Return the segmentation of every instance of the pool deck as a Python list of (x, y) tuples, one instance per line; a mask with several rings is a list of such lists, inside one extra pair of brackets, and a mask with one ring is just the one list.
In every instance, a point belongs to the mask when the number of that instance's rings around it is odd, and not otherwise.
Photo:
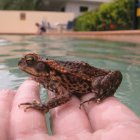
[(64, 36), (75, 37), (80, 38), (95, 39), (103, 40), (112, 41), (122, 42), (135, 43), (140, 44), (140, 30), (125, 30), (123, 31), (103, 31), (95, 32), (97, 31), (89, 32), (73, 32), (71, 31), (67, 32), (69, 31), (65, 32), (67, 31), (57, 32), (49, 32), (45, 35), (49, 35)]
[[(59, 31), (50, 31), (43, 35), (55, 36), (68, 37), (80, 38), (89, 39), (108, 40), (106, 41), (109, 41), (124, 42), (140, 44), (140, 30), (129, 30), (113, 31), (97, 31), (83, 32), (67, 31), (63, 31), (57, 30)], [(37, 35), (37, 32), (31, 33), (33, 32), (26, 33), (23, 32), (19, 33), (0, 33), (2, 35)]]

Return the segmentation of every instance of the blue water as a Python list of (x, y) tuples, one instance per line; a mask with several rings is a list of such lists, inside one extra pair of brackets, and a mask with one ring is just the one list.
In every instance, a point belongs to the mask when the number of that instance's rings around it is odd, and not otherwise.
[[(140, 116), (140, 45), (132, 43), (130, 43), (120, 42), (122, 43), (104, 41), (100, 40), (83, 39), (79, 39), (67, 37), (47, 36), (17, 36), (12, 35), (7, 36), (1, 35), (0, 38), (0, 79), (1, 83), (0, 85), (0, 89), (6, 88), (10, 88), (17, 89), (20, 84), (28, 77), (28, 75), (20, 71), (17, 66), (18, 61), (24, 54), (34, 52), (46, 57), (57, 59), (66, 60), (74, 60), (83, 61), (87, 62), (96, 67), (114, 70), (120, 70), (123, 75), (123, 81), (121, 85), (117, 91), (115, 95), (117, 97), (125, 104), (131, 108), (135, 112)], [(44, 94), (41, 96), (45, 96)]]

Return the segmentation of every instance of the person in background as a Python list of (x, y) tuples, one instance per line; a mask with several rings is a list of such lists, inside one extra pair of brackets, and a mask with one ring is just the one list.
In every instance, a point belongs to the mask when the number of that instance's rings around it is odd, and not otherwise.
[(38, 34), (41, 35), (47, 32), (47, 22), (43, 20), (42, 20), (41, 24), (37, 22), (35, 25), (38, 27)]

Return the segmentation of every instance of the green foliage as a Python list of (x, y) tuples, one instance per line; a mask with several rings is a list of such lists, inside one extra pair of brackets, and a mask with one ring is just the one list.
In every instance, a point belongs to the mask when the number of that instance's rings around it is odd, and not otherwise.
[(95, 29), (96, 29), (96, 21), (97, 19), (95, 18), (99, 18), (98, 17), (96, 12), (92, 13), (94, 12), (88, 12), (86, 13), (78, 18), (78, 20), (77, 18), (75, 23), (79, 26), (75, 26), (75, 30), (76, 30), (79, 31), (77, 30), (86, 31), (84, 30), (89, 31)]
[(48, 0), (0, 0), (0, 9), (3, 10), (46, 10), (46, 7), (48, 3)]
[(132, 17), (133, 1), (131, 0), (114, 0), (113, 2), (109, 3), (102, 4), (97, 11), (94, 11), (88, 12), (82, 15), (75, 20), (75, 27), (74, 29), (78, 31), (85, 31), (98, 30), (96, 31), (105, 30), (114, 30), (131, 29), (132, 21)]

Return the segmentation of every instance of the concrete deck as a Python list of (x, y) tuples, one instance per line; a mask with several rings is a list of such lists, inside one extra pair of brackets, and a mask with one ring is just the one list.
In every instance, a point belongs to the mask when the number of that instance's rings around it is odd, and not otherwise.
[[(66, 31), (52, 31), (48, 32), (45, 34), (44, 35), (54, 36), (71, 37), (77, 38), (92, 39), (105, 40), (109, 41), (124, 42), (140, 44), (140, 30), (127, 30), (123, 31), (105, 31), (95, 32), (97, 31), (89, 32), (82, 32)], [(0, 35), (37, 35), (37, 32), (33, 33), (32, 32), (27, 33), (21, 32), (23, 33), (18, 33), (14, 32), (16, 33), (0, 33)]]
[(127, 30), (123, 31), (107, 31), (93, 32), (95, 31), (91, 32), (64, 32), (66, 31), (60, 32), (50, 32), (45, 35), (48, 35), (64, 36), (74, 37), (81, 38), (94, 39), (98, 39), (111, 41), (126, 42), (132, 43), (136, 43), (140, 44), (140, 30)]

